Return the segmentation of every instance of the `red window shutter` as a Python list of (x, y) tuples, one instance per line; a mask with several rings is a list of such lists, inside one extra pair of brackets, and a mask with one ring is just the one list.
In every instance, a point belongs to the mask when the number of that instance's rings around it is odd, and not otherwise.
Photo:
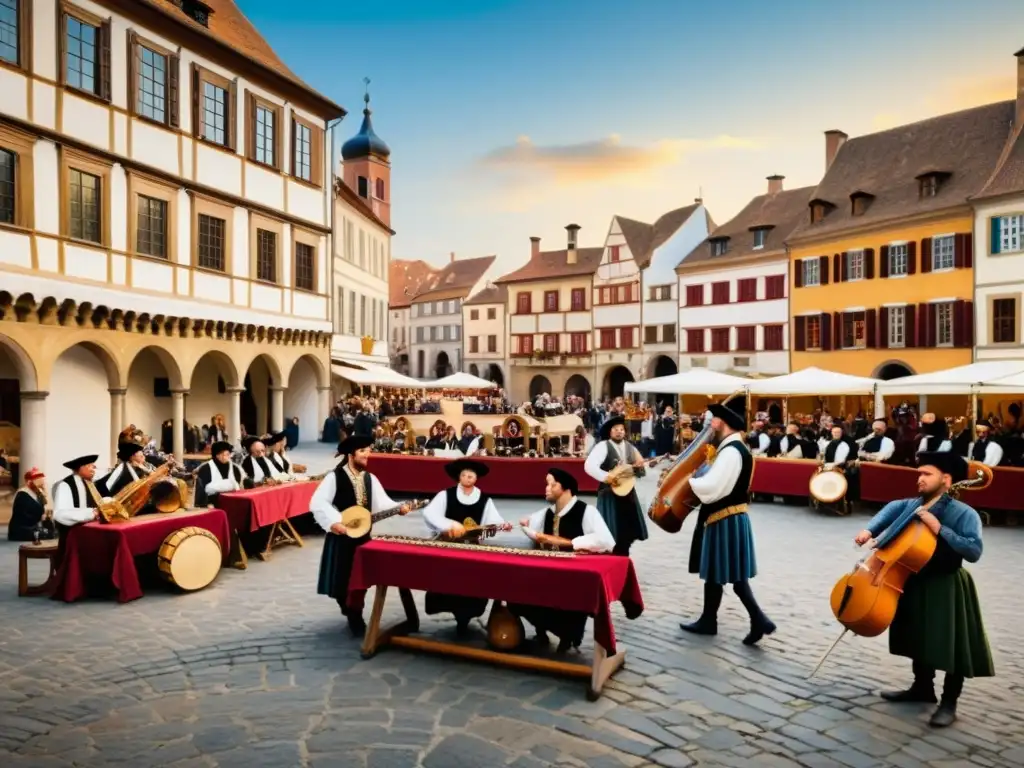
[(866, 309), (865, 328), (865, 342), (867, 348), (875, 348), (879, 346), (878, 341), (876, 336), (877, 332), (877, 310), (873, 308)]
[(820, 282), (823, 286), (829, 284), (829, 260), (828, 256), (821, 256), (819, 259), (819, 264)]
[(835, 312), (832, 314), (834, 347), (841, 350), (843, 341), (843, 321), (844, 313), (840, 312)]
[(921, 273), (929, 273), (932, 269), (933, 238), (923, 238), (921, 242)]
[(802, 316), (798, 316), (795, 318), (793, 347), (797, 351), (806, 351), (806, 317)]
[(874, 249), (870, 248), (864, 249), (864, 259), (865, 279), (873, 279), (875, 272), (875, 256)]
[(964, 263), (963, 234), (956, 234), (954, 237), (954, 268), (964, 268)]
[[(959, 299), (953, 302), (952, 325), (953, 323), (953, 343), (954, 347), (960, 348), (964, 346), (964, 336), (963, 334), (965, 329), (964, 310), (965, 301)], [(961, 236), (957, 235), (958, 239)]]
[(919, 346), (917, 336), (916, 308), (913, 304), (904, 306), (904, 342), (906, 347), (911, 348)]
[(963, 235), (963, 262), (964, 268), (973, 268), (973, 233), (968, 232)]
[(963, 322), (963, 346), (970, 348), (974, 346), (974, 324), (973, 301), (969, 300), (964, 300), (962, 314)]
[(887, 307), (881, 307), (879, 311), (877, 348), (888, 348), (888, 332), (889, 310)]
[(934, 325), (935, 321), (933, 309), (935, 305), (930, 305), (926, 303), (920, 303), (918, 309), (918, 320), (919, 326), (918, 330), (920, 347), (930, 347), (934, 346)]
[(803, 260), (797, 260), (793, 262), (794, 270), (794, 287), (798, 288), (803, 287)]
[(907, 244), (907, 274), (912, 275), (916, 273), (917, 263), (917, 245), (916, 241), (909, 241)]
[(836, 283), (842, 282), (844, 278), (842, 266), (842, 262), (840, 254), (836, 253), (833, 257), (833, 282)]
[(822, 313), (819, 320), (820, 336), (820, 349), (823, 351), (830, 351), (832, 348), (832, 316), (828, 313)]
[(881, 278), (887, 278), (889, 275), (889, 246), (885, 245), (880, 248), (879, 255), (879, 273)]

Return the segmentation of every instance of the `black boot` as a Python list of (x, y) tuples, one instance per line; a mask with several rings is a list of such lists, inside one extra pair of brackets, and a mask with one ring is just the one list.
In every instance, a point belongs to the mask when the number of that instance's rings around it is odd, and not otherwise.
[(705, 582), (704, 587), (704, 607), (701, 617), (693, 623), (681, 623), (680, 628), (690, 633), (704, 635), (717, 635), (717, 614), (723, 597), (723, 585)]
[(956, 721), (957, 717), (956, 713), (957, 701), (963, 688), (964, 680), (963, 676), (946, 673), (945, 678), (942, 698), (939, 706), (930, 719), (929, 723), (932, 727), (941, 728), (950, 726)]
[(354, 638), (362, 638), (365, 634), (367, 626), (361, 614), (354, 611), (349, 611), (347, 614), (348, 625), (351, 633)]
[(459, 638), (465, 638), (469, 636), (470, 632), (470, 624), (471, 618), (463, 615), (456, 614), (456, 633)]
[(760, 608), (752, 592), (749, 581), (745, 580), (733, 584), (734, 592), (743, 604), (749, 615), (751, 630), (742, 642), (746, 645), (751, 646), (759, 642), (764, 636), (773, 634), (776, 630), (776, 625), (770, 621)]
[(927, 666), (915, 661), (913, 664), (914, 682), (909, 689), (897, 691), (883, 691), (880, 695), (885, 700), (898, 703), (933, 703), (937, 701), (934, 691), (934, 677), (935, 671)]

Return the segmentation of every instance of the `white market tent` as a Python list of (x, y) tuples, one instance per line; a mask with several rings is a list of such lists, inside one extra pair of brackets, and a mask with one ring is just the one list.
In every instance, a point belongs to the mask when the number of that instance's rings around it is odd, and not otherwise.
[(423, 389), (425, 384), (417, 380), (387, 368), (370, 364), (360, 363), (362, 369), (339, 365), (332, 365), (332, 373), (351, 382), (361, 386), (380, 386)]
[(633, 382), (625, 383), (624, 390), (628, 393), (636, 392), (643, 393), (702, 395), (727, 395), (751, 385), (751, 380), (722, 373), (704, 368), (692, 368), (680, 373)]
[(422, 382), (421, 386), (430, 389), (489, 390), (494, 388), (494, 384), (486, 379), (463, 372), (458, 372), (437, 380)]
[(1017, 394), (1024, 393), (1024, 360), (1019, 364), (1021, 368), (1020, 372), (1003, 377), (988, 380), (979, 387), (980, 394)]
[(1024, 362), (1016, 361), (986, 361), (955, 367), (950, 369), (885, 381), (879, 384), (879, 392), (883, 395), (968, 395), (980, 390), (992, 392), (998, 391), (987, 386), (998, 381), (1005, 386), (1009, 385), (1003, 379), (1010, 376), (1024, 374)]
[(789, 374), (747, 382), (748, 388), (751, 395), (765, 396), (769, 395), (780, 396), (790, 396), (813, 395), (817, 396), (874, 394), (876, 386), (882, 383), (875, 379), (855, 376), (824, 370), (814, 367), (809, 367)]

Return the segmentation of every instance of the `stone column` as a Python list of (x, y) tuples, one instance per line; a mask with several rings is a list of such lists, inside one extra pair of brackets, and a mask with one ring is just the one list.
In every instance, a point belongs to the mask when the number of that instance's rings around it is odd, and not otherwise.
[[(272, 433), (276, 432), (283, 428), (285, 424), (284, 409), (284, 397), (285, 387), (277, 386), (270, 387), (271, 395), (270, 409), (273, 421), (267, 425), (267, 432)], [(276, 422), (276, 425), (272, 422)]]
[[(20, 434), (19, 467), (20, 478), (12, 478), (13, 486), (19, 487), (25, 472), (35, 466), (47, 473), (46, 404), (46, 399), (49, 393), (45, 391), (21, 391), (20, 396), (21, 417)], [(47, 477), (48, 483), (52, 485), (58, 479)]]
[(241, 418), (240, 395), (245, 391), (243, 387), (229, 387), (225, 389), (230, 398), (230, 405), (228, 419), (226, 426), (226, 430), (233, 445), (240, 446), (241, 426)]
[(117, 388), (108, 390), (110, 397), (111, 429), (110, 442), (110, 466), (116, 465), (117, 450), (120, 432), (128, 425), (125, 421), (126, 401), (126, 388)]
[(187, 390), (171, 390), (172, 398), (173, 411), (172, 420), (172, 436), (173, 454), (180, 463), (183, 459), (184, 447), (185, 396), (187, 394)]
[(318, 423), (311, 432), (319, 437), (325, 421), (330, 413), (332, 404), (332, 387), (318, 387), (317, 390), (319, 395), (318, 402)]

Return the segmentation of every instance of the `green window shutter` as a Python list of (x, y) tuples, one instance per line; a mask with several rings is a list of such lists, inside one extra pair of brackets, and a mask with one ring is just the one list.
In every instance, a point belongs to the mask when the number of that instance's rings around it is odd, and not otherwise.
[(1001, 220), (997, 216), (990, 219), (991, 238), (990, 247), (990, 253), (994, 255), (1000, 253), (1001, 239)]

